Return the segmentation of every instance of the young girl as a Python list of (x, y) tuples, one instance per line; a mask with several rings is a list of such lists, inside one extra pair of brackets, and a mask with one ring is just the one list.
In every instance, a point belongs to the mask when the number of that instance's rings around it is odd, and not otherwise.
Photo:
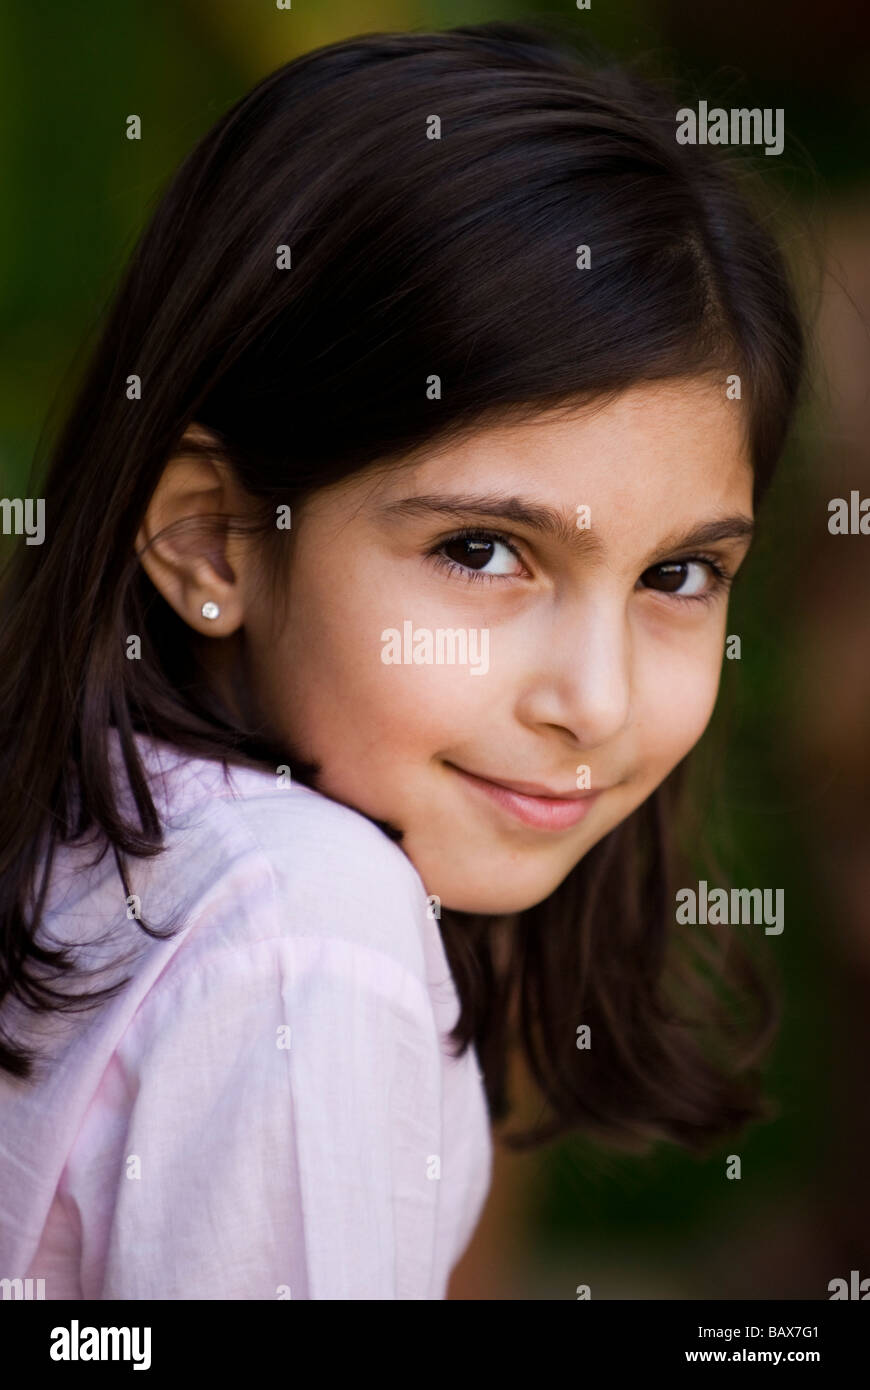
[[(663, 1139), (700, 1151), (764, 1112), (754, 1063), (770, 1035), (767, 1016), (745, 1022), (742, 1005), (767, 995), (729, 932), (676, 925), (674, 900), (677, 791), (715, 703), (726, 635), (727, 597), (787, 431), (803, 367), (802, 333), (783, 261), (723, 152), (676, 142), (675, 99), (618, 67), (590, 66), (547, 32), (494, 24), (433, 34), (375, 34), (329, 46), (281, 67), (228, 112), (182, 164), (135, 252), (43, 482), (45, 543), (19, 546), (3, 578), (0, 647), (0, 1026), (0, 1278), (41, 1281), (46, 1299), (442, 1299), (489, 1189), (493, 1123), (510, 1117), (509, 1061), (519, 1055), (547, 1111), (526, 1145), (574, 1130), (635, 1148)], [(711, 959), (732, 991), (730, 1011), (709, 984)]]

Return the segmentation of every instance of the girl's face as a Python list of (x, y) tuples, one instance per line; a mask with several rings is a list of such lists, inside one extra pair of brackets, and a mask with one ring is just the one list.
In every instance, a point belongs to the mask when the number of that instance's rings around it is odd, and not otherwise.
[(700, 738), (715, 705), (726, 634), (727, 589), (714, 567), (732, 576), (748, 550), (753, 475), (742, 440), (741, 405), (727, 399), (722, 384), (695, 380), (638, 386), (606, 405), (479, 432), (466, 442), (385, 473), (372, 470), (316, 494), (293, 512), (287, 617), (280, 625), (264, 605), (249, 605), (244, 624), (256, 695), (268, 719), (301, 756), (321, 763), (321, 791), (403, 831), (402, 845), (430, 893), (446, 908), (490, 914), (522, 911), (549, 896), (587, 851), (645, 800)]

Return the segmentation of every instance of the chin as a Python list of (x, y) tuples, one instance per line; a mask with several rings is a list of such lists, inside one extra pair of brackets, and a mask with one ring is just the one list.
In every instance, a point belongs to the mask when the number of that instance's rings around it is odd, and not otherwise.
[(488, 883), (482, 874), (475, 883), (456, 884), (441, 896), (441, 907), (457, 912), (498, 916), (523, 912), (547, 899), (560, 883), (511, 885), (502, 881), (498, 882), (499, 875), (493, 875), (493, 880)]

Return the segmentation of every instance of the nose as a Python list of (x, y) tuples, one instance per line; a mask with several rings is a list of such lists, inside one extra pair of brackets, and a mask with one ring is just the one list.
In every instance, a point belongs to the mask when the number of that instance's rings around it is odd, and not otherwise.
[(534, 630), (524, 648), (517, 716), (527, 727), (553, 726), (568, 732), (582, 750), (601, 746), (621, 732), (629, 721), (632, 701), (632, 633), (624, 600), (599, 594), (554, 610), (550, 621), (545, 622), (539, 610), (532, 619)]

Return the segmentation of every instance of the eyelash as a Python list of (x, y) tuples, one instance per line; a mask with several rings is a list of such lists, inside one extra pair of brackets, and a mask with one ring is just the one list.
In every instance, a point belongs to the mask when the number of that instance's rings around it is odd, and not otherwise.
[[(503, 545), (522, 563), (522, 556), (517, 548), (505, 534), (466, 527), (442, 539), (427, 554), (434, 564), (450, 573), (455, 573), (464, 582), (476, 583), (481, 582), (488, 583), (514, 579), (518, 576), (504, 575), (491, 575), (469, 569), (439, 553), (450, 543), (458, 540), (481, 541), (486, 542), (495, 541)], [(698, 553), (670, 561), (662, 561), (648, 568), (655, 569), (668, 564), (693, 562), (705, 564), (711, 572), (713, 582), (704, 593), (692, 595), (669, 594), (664, 590), (665, 595), (680, 603), (710, 603), (730, 587), (733, 577), (714, 556), (706, 553)]]

